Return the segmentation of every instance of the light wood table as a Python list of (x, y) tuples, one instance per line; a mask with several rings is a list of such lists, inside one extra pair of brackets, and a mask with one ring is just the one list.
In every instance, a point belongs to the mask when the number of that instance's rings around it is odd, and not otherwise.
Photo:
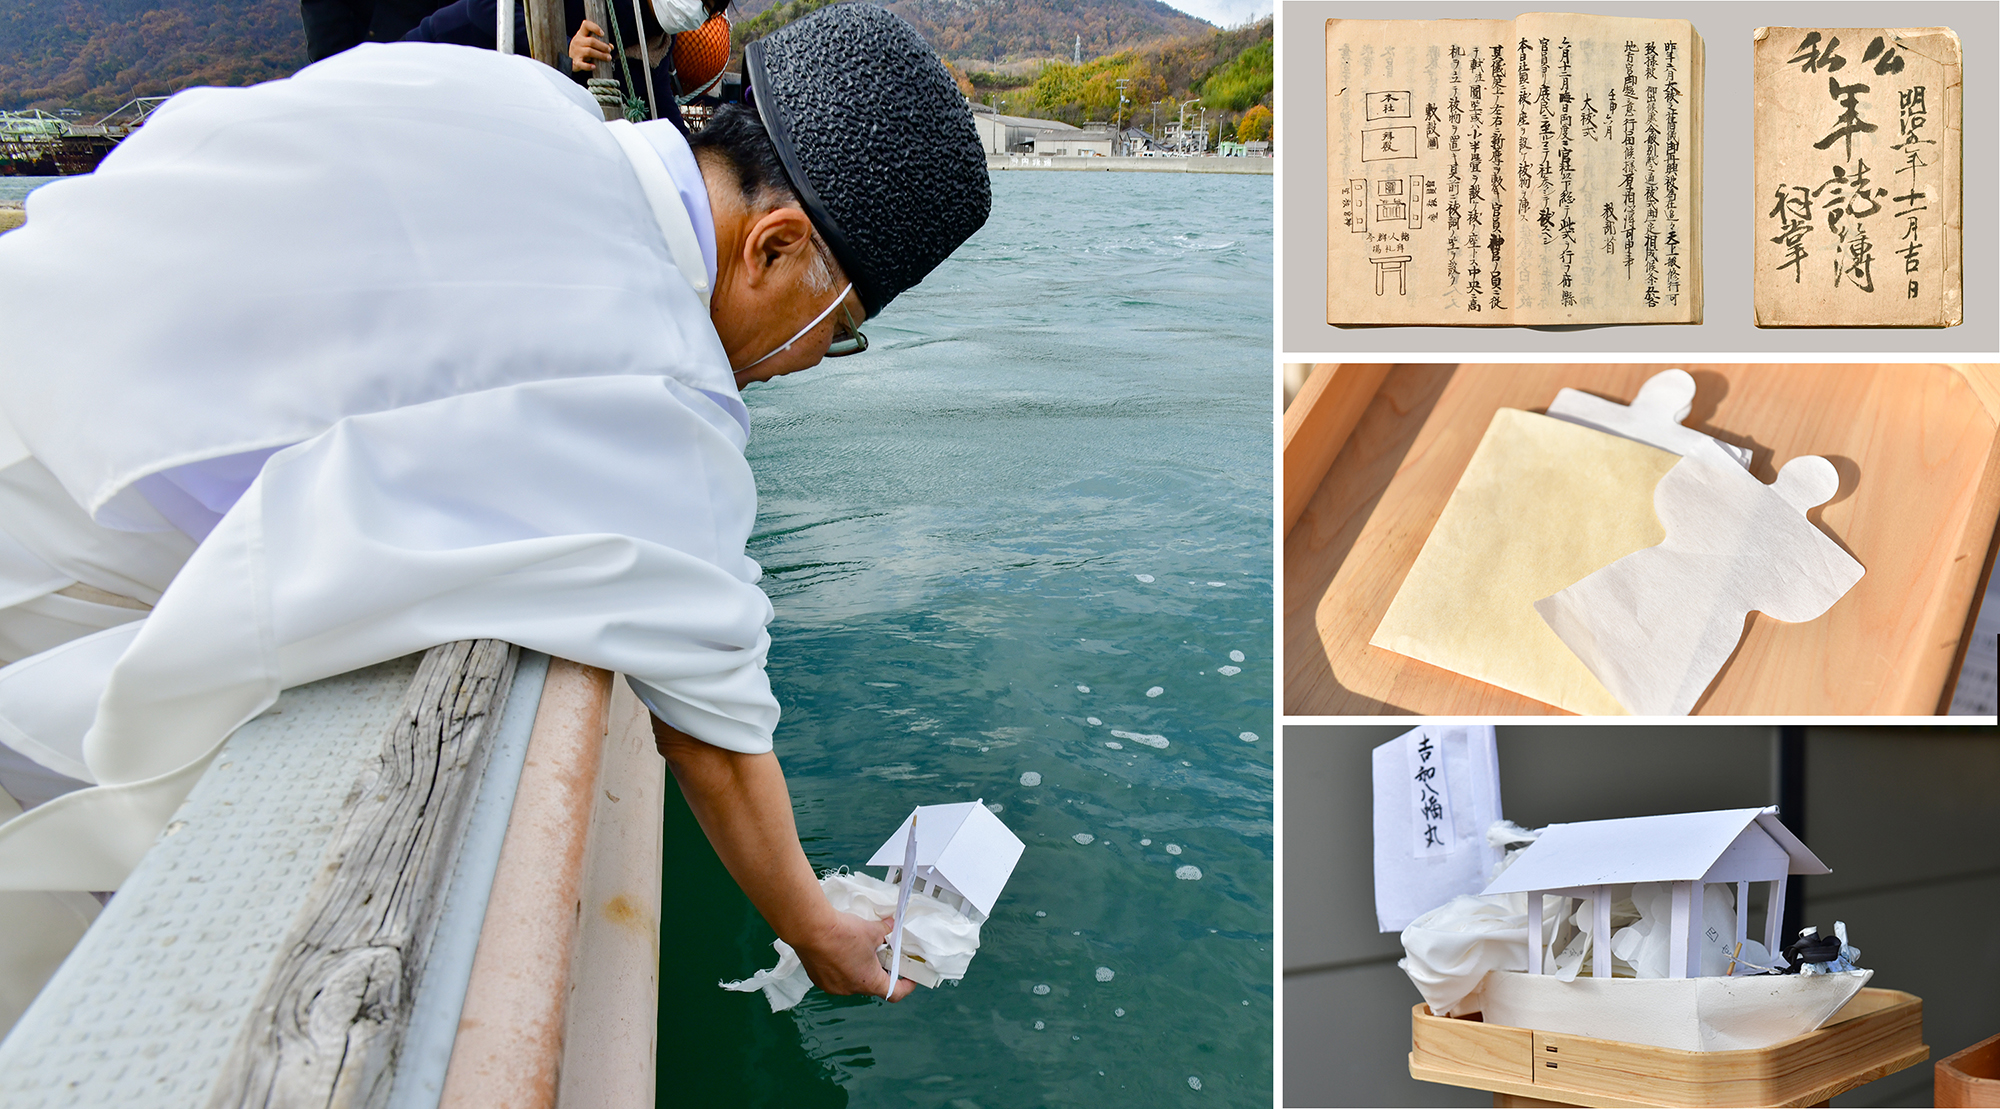
[[(1830, 458), (1841, 476), (1840, 493), (1807, 515), (1867, 568), (1863, 580), (1819, 620), (1790, 625), (1753, 612), (1739, 647), (1694, 711), (1730, 715), (1927, 715), (1944, 710), (1992, 563), (1996, 518), (2000, 518), (2000, 368), (1960, 365), (1683, 365), (1699, 384), (1688, 426), (1754, 450), (1752, 472), (1768, 484), (1784, 461), (1808, 452)], [(1368, 644), (1497, 408), (1543, 411), (1564, 386), (1629, 404), (1643, 382), (1669, 365), (1344, 365), (1319, 367), (1285, 414), (1284, 712), (1299, 715), (1536, 715), (1559, 709)]]

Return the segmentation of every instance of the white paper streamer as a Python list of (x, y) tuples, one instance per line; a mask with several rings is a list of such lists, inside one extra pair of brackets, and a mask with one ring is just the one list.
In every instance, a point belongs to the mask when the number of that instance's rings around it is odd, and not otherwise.
[(889, 966), (889, 983), (884, 995), (885, 999), (889, 998), (893, 993), (900, 974), (904, 924), (915, 878), (917, 851), (916, 831), (918, 826), (914, 810), (910, 819), (910, 829), (907, 839), (891, 942), (891, 956)]

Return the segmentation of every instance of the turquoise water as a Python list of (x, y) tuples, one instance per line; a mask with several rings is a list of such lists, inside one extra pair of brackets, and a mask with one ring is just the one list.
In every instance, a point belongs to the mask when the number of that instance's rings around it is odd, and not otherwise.
[(44, 184), (62, 179), (58, 177), (8, 177), (0, 176), (0, 202), (21, 201), (34, 189)]
[(664, 939), (660, 1103), (905, 1106), (1268, 1106), (1272, 1100), (1272, 202), (1270, 177), (998, 172), (988, 227), (868, 329), (872, 350), (748, 392), (763, 512), (752, 545), (776, 607), (770, 670), (785, 715), (777, 737), (805, 846), (815, 867), (860, 866), (914, 805), (983, 799), (1028, 845), (964, 980), (893, 1005), (813, 993), (793, 1013), (772, 1015), (760, 996), (723, 994), (712, 983), (771, 964), (770, 933), (708, 855), (684, 810), (670, 813), (670, 878), (693, 882)]

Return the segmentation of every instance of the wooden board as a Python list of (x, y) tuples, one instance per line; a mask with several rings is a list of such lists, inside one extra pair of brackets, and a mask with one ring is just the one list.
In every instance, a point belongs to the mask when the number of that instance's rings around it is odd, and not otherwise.
[(1940, 1107), (2000, 1107), (2000, 1035), (1996, 1035), (1935, 1063), (1934, 1104)]
[[(1828, 1024), (1814, 1031), (1756, 1051), (1689, 1052), (1562, 1034), (1546, 1033), (1433, 1016), (1423, 1004), (1413, 1008), (1411, 1074), (1415, 1078), (1559, 1104), (1598, 1106), (1757, 1106), (1812, 1105), (1929, 1058), (1929, 1048), (1922, 1043), (1922, 1001), (1904, 992), (1866, 988)], [(1529, 1078), (1516, 1077), (1525, 1062)], [(1525, 1060), (1521, 1056), (1524, 1037), (1528, 1042)]]
[[(1785, 460), (1806, 453), (1828, 456), (1841, 475), (1841, 492), (1809, 515), (1863, 564), (1868, 575), (1821, 620), (1790, 625), (1753, 613), (1740, 646), (1694, 712), (1728, 715), (1930, 714), (1943, 710), (1991, 564), (1996, 517), (2000, 517), (2000, 371), (1990, 365), (1681, 365), (1697, 378), (1698, 391), (1689, 426), (1754, 450), (1752, 471), (1768, 483)], [(1286, 714), (1539, 715), (1558, 711), (1543, 703), (1383, 650), (1368, 643), (1497, 408), (1543, 411), (1563, 386), (1629, 403), (1643, 381), (1669, 365), (1599, 364), (1556, 366), (1399, 365), (1385, 375), (1284, 541)]]
[(253, 1106), (378, 1105), (386, 1101), (397, 1055), (444, 899), (445, 888), (515, 670), (518, 648), (499, 640), (467, 640), (437, 646), (427, 653), (377, 754), (353, 786), (314, 884), (297, 913), (281, 959), (274, 965), (209, 1100), (210, 1109)]

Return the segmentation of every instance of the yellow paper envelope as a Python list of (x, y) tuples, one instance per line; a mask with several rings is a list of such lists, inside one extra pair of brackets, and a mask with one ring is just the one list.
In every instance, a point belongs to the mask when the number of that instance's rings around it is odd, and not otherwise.
[(1653, 507), (1654, 486), (1680, 459), (1672, 453), (1583, 426), (1521, 410), (1499, 408), (1370, 643), (1580, 714), (1624, 714), (1624, 710), (1538, 615), (1534, 604), (1630, 553), (1662, 543), (1666, 536)]

